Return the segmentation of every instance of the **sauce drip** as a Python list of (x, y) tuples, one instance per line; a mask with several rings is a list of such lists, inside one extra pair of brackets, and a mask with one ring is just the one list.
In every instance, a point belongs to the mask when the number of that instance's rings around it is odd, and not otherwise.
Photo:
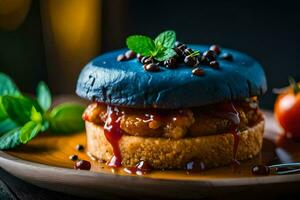
[(124, 171), (130, 174), (143, 175), (151, 172), (152, 168), (148, 162), (141, 160), (143, 161), (141, 161), (134, 167), (130, 167), (124, 168)]
[(239, 114), (237, 110), (232, 102), (227, 102), (219, 105), (219, 109), (214, 114), (217, 116), (222, 118), (227, 119), (230, 121), (230, 125), (229, 130), (233, 135), (234, 139), (233, 150), (233, 156), (232, 163), (235, 167), (236, 166), (240, 165), (239, 161), (236, 159), (238, 147), (240, 139), (240, 133), (238, 129), (239, 127), (240, 121)]
[(113, 107), (109, 105), (107, 105), (107, 118), (104, 127), (104, 133), (107, 140), (111, 145), (113, 149), (113, 153), (114, 155), (108, 163), (108, 166), (117, 168), (122, 166), (121, 161), (122, 163), (122, 159), (120, 150), (119, 145), (119, 141), (121, 138), (123, 134), (121, 128), (120, 129), (121, 114), (118, 109), (117, 107)]

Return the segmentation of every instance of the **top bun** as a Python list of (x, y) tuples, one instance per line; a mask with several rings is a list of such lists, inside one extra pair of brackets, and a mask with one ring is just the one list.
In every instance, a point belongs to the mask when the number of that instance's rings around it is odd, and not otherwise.
[[(126, 52), (127, 49), (122, 49), (104, 54), (96, 58), (87, 64), (82, 71), (79, 77), (77, 85), (76, 93), (80, 96), (87, 99), (113, 105), (140, 108), (156, 108), (171, 109), (191, 107), (195, 107), (230, 100), (239, 100), (255, 96), (261, 96), (267, 89), (265, 75), (263, 70), (260, 64), (252, 58), (238, 51), (222, 48), (223, 52), (230, 53), (233, 57), (233, 61), (228, 61), (218, 58), (220, 65), (219, 69), (215, 69), (204, 65), (197, 66), (204, 70), (204, 76), (196, 76), (191, 73), (192, 68), (182, 64), (175, 69), (168, 69), (161, 67), (160, 72), (148, 72), (143, 69), (143, 65), (136, 59), (120, 62), (116, 60), (118, 55)], [(190, 48), (197, 50), (201, 52), (208, 50), (209, 46), (199, 45), (189, 45)]]

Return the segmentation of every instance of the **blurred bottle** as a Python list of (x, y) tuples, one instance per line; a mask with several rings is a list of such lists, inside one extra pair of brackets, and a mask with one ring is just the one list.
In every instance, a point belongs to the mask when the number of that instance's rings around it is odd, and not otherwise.
[(28, 92), (34, 92), (36, 84), (40, 80), (46, 80), (46, 65), (44, 53), (44, 49), (42, 31), (40, 17), (40, 10), (39, 1), (23, 0), (0, 0), (0, 71), (9, 74), (17, 83), (22, 90)]
[(55, 93), (65, 93), (74, 94), (76, 84), (76, 80), (81, 69), (88, 61), (100, 53), (102, 2), (101, 0), (43, 0), (39, 1), (25, 0), (0, 0), (0, 71), (4, 72), (12, 76), (23, 91), (34, 93), (38, 81), (43, 80), (48, 82), (51, 90)]
[(57, 93), (74, 93), (77, 78), (82, 67), (91, 59), (100, 53), (101, 41), (101, 12), (102, 0), (45, 0), (40, 1), (42, 22), (47, 65), (47, 72), (50, 85)]
[(31, 0), (0, 0), (0, 25), (1, 29), (8, 30), (14, 30), (18, 28), (22, 23), (25, 19), (29, 10), (31, 4)]

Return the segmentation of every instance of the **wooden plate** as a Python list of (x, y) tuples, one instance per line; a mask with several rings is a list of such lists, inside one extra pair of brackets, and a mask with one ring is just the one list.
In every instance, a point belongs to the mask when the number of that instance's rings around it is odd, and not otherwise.
[(128, 196), (135, 197), (152, 196), (184, 198), (196, 198), (218, 195), (223, 195), (236, 192), (253, 191), (257, 192), (269, 190), (276, 191), (276, 186), (281, 190), (284, 188), (292, 188), (300, 183), (300, 174), (288, 175), (273, 175), (256, 177), (251, 174), (251, 167), (255, 164), (264, 164), (296, 161), (300, 161), (300, 152), (297, 144), (283, 145), (277, 148), (274, 142), (280, 131), (270, 112), (265, 112), (266, 118), (266, 129), (264, 143), (262, 152), (255, 158), (245, 162), (237, 169), (233, 169), (229, 166), (215, 169), (211, 169), (197, 174), (187, 175), (185, 171), (156, 171), (144, 176), (139, 176), (126, 174), (123, 170), (113, 171), (105, 166), (105, 164), (95, 161), (91, 161), (92, 165), (92, 171), (81, 171), (73, 170), (73, 162), (67, 158), (72, 154), (77, 154), (80, 159), (89, 159), (85, 152), (79, 152), (75, 150), (75, 145), (80, 144), (85, 145), (85, 134), (81, 133), (69, 135), (57, 135), (43, 134), (36, 138), (26, 145), (11, 151), (0, 151), (0, 166), (12, 174), (24, 180), (44, 188), (87, 197), (106, 197), (111, 194), (118, 196)]

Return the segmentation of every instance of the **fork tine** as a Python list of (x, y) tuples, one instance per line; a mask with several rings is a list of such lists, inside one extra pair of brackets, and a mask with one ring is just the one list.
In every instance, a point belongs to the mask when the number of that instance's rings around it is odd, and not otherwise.
[(300, 163), (286, 163), (282, 164), (278, 164), (269, 166), (269, 168), (279, 168), (294, 167), (300, 167)]
[(300, 172), (300, 169), (292, 169), (294, 170), (289, 170), (276, 172), (274, 173), (278, 175), (283, 175), (295, 173)]

